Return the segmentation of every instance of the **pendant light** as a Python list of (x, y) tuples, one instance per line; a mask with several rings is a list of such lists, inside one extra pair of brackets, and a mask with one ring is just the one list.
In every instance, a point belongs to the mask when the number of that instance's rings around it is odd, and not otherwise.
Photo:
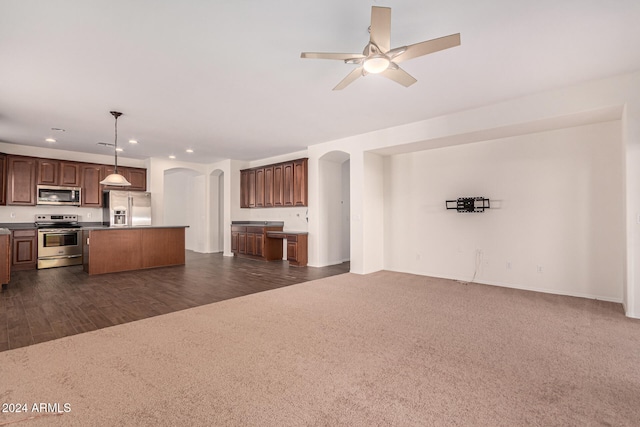
[(108, 175), (105, 179), (99, 183), (103, 185), (116, 186), (129, 186), (132, 184), (126, 180), (126, 178), (118, 173), (117, 156), (118, 158), (117, 133), (117, 120), (122, 114), (121, 112), (111, 111), (110, 113), (114, 116), (115, 120), (115, 137), (114, 148), (115, 158), (114, 169), (114, 173)]

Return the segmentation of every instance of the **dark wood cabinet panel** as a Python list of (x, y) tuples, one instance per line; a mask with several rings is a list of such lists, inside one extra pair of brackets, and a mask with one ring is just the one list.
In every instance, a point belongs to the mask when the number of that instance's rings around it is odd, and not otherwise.
[(38, 159), (37, 164), (37, 185), (59, 185), (59, 175), (60, 163), (58, 160), (42, 159)]
[(255, 207), (255, 198), (256, 194), (255, 189), (255, 170), (250, 170), (248, 173), (248, 207)]
[(88, 164), (81, 167), (82, 195), (81, 206), (88, 207), (102, 207), (102, 187), (99, 182), (103, 179), (103, 165), (94, 165)]
[(307, 181), (307, 159), (300, 159), (293, 161), (293, 206), (308, 206), (307, 197), (307, 190), (308, 186)]
[(273, 165), (268, 167), (265, 167), (264, 172), (264, 207), (274, 207), (274, 182), (273, 175), (274, 169)]
[(6, 205), (7, 183), (7, 156), (3, 154), (0, 154), (0, 205)]
[(72, 187), (81, 187), (81, 173), (80, 171), (81, 167), (81, 163), (72, 162), (60, 161), (59, 166), (59, 185), (63, 186)]
[(147, 191), (147, 176), (146, 169), (138, 168), (127, 168), (128, 172), (128, 179), (131, 184), (129, 188), (131, 190), (138, 191), (136, 190), (143, 191)]
[(273, 207), (281, 207), (284, 205), (283, 194), (283, 164), (274, 165), (273, 170), (273, 190), (274, 188), (273, 197)]
[(255, 207), (264, 207), (265, 203), (265, 168), (255, 169)]
[(9, 233), (0, 235), (0, 285), (8, 284), (10, 280), (11, 268), (11, 236)]
[(36, 203), (36, 171), (37, 165), (36, 158), (10, 155), (7, 159), (7, 178), (8, 176), (7, 201), (7, 205), (27, 205), (34, 206)]
[(294, 166), (293, 162), (288, 162), (283, 165), (283, 206), (294, 206)]
[(232, 252), (236, 252), (238, 251), (239, 233), (237, 232), (232, 232), (231, 235), (231, 250)]
[(12, 230), (12, 270), (23, 270), (36, 269), (37, 261), (37, 231), (34, 229), (30, 229), (26, 230)]

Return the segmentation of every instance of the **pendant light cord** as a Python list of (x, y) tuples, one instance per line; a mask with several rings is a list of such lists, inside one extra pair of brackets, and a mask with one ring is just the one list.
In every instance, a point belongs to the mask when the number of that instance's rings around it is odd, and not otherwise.
[(116, 174), (118, 173), (117, 168), (118, 164), (117, 162), (118, 158), (117, 149), (117, 136), (118, 138), (117, 123), (118, 117), (117, 115), (113, 115), (115, 116), (115, 139), (114, 146), (115, 156), (114, 173)]

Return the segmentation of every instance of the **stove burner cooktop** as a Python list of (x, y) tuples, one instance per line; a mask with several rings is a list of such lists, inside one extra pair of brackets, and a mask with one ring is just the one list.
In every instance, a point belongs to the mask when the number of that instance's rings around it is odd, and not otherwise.
[(82, 227), (78, 223), (78, 216), (73, 214), (60, 215), (54, 214), (39, 214), (35, 216), (35, 226), (38, 228), (51, 228), (55, 227), (58, 228), (62, 227), (71, 228), (78, 228)]

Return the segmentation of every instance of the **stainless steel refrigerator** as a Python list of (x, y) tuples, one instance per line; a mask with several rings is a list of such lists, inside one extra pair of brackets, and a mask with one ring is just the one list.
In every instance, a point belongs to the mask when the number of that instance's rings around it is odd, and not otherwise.
[(113, 227), (142, 226), (147, 226), (151, 225), (151, 192), (111, 190), (103, 192), (103, 224)]

